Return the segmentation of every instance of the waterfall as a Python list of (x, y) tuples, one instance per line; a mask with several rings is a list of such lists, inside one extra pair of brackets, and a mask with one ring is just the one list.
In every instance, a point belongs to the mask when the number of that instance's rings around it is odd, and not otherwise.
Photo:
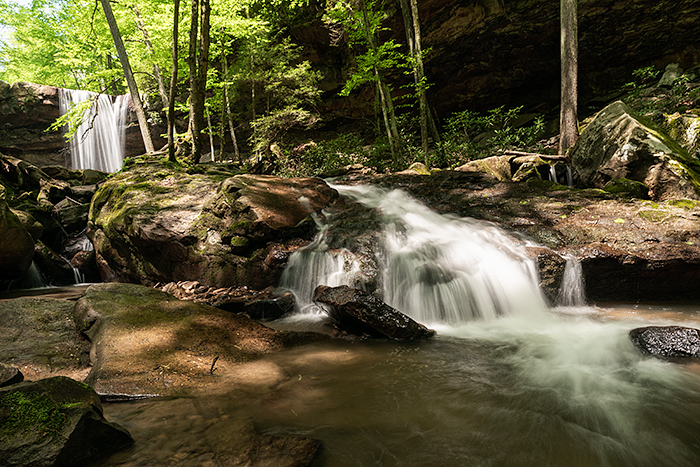
[(581, 263), (573, 257), (567, 257), (565, 268), (562, 281), (557, 298), (557, 305), (561, 306), (578, 307), (586, 306), (584, 287)]
[(125, 131), (129, 100), (129, 95), (119, 96), (112, 103), (112, 97), (104, 94), (98, 94), (87, 91), (79, 90), (59, 89), (59, 104), (61, 115), (65, 114), (71, 106), (90, 99), (95, 99), (94, 103), (86, 113), (83, 120), (70, 143), (71, 163), (71, 169), (93, 169), (112, 173), (121, 169), (125, 144)]
[[(388, 191), (371, 187), (351, 187), (335, 185), (336, 189), (343, 195), (379, 212), (382, 222), (381, 232), (377, 233), (380, 247), (376, 255), (379, 269), (379, 290), (385, 302), (422, 323), (456, 324), (476, 319), (488, 319), (511, 314), (538, 314), (547, 307), (538, 285), (535, 262), (525, 253), (525, 247), (492, 223), (436, 213), (400, 190)], [(311, 245), (293, 255), (281, 281), (281, 287), (294, 291), (302, 308), (312, 306), (311, 295), (317, 284), (357, 286), (363, 257), (341, 250), (332, 250), (326, 242), (326, 233), (334, 228), (330, 225), (325, 227)]]

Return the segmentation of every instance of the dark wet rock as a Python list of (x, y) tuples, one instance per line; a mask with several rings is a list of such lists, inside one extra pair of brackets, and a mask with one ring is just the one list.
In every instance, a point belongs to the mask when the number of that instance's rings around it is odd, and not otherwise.
[(343, 286), (338, 287), (318, 286), (314, 293), (314, 300), (329, 306), (328, 313), (341, 329), (351, 333), (361, 335), (366, 334), (385, 337), (399, 341), (410, 341), (432, 337), (435, 332), (416, 322), (404, 314), (386, 304), (376, 297), (361, 290)]
[(211, 286), (224, 287), (248, 285), (259, 290), (276, 283), (286, 262), (287, 254), (310, 240), (316, 230), (311, 215), (319, 212), (338, 196), (320, 179), (287, 179), (258, 175), (236, 175), (221, 168), (214, 173), (192, 174), (171, 170), (158, 163), (138, 164), (118, 174), (103, 184), (93, 200), (90, 216), (90, 232), (103, 278), (148, 284), (192, 280)]
[(90, 206), (89, 203), (81, 203), (69, 197), (67, 197), (54, 205), (52, 214), (64, 228), (69, 235), (84, 230), (87, 223), (89, 210)]
[(561, 286), (564, 272), (566, 265), (566, 259), (556, 252), (548, 248), (542, 247), (527, 247), (526, 252), (530, 257), (535, 259), (538, 269), (539, 284), (541, 289), (551, 304), (555, 304)]
[(40, 241), (35, 244), (35, 250), (34, 261), (47, 284), (55, 286), (68, 285), (75, 283), (73, 269), (72, 265), (68, 260)]
[(268, 298), (257, 298), (246, 303), (243, 309), (244, 313), (254, 319), (259, 320), (275, 320), (295, 310), (295, 300), (294, 295), (288, 292), (277, 296), (271, 296)]
[(569, 154), (571, 160), (582, 185), (603, 188), (610, 180), (628, 179), (643, 183), (649, 188), (648, 196), (655, 200), (664, 200), (678, 198), (700, 199), (700, 160), (689, 153), (669, 137), (645, 122), (620, 100), (600, 111), (595, 118), (584, 130)]
[(651, 243), (646, 250), (637, 252), (625, 251), (603, 243), (593, 243), (574, 251), (580, 260), (586, 284), (586, 295), (593, 300), (618, 300), (624, 297), (646, 300), (672, 300), (684, 297), (698, 297), (698, 292), (696, 284), (700, 284), (700, 260), (697, 246), (680, 243), (663, 244), (659, 243)]
[(8, 386), (14, 384), (20, 383), (25, 379), (21, 371), (16, 367), (0, 363), (0, 387)]
[(99, 270), (98, 272), (96, 261), (96, 256), (94, 251), (79, 251), (73, 255), (70, 261), (71, 266), (79, 271), (82, 276), (83, 282), (93, 283), (100, 281)]
[(0, 243), (0, 282), (19, 279), (30, 267), (34, 253), (34, 240), (17, 216), (10, 210), (8, 205), (5, 200), (5, 189), (0, 184), (0, 239), (3, 239)]
[(650, 326), (648, 327), (636, 328), (630, 331), (629, 335), (633, 343), (642, 353), (668, 359), (685, 358), (700, 358), (700, 330), (692, 328), (676, 326)]
[(104, 419), (100, 399), (91, 387), (68, 378), (59, 376), (34, 382), (24, 382), (0, 389), (0, 457), (4, 466), (58, 467), (83, 466), (96, 458), (125, 447), (133, 443), (131, 436), (125, 429)]

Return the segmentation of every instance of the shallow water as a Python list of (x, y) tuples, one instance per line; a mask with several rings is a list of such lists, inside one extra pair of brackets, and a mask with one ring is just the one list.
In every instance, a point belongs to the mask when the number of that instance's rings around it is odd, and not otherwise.
[[(412, 344), (335, 340), (267, 356), (243, 371), (251, 376), (212, 394), (107, 406), (104, 415), (129, 429), (138, 443), (100, 465), (228, 465), (231, 453), (225, 450), (238, 434), (237, 427), (249, 418), (265, 434), (306, 436), (322, 440), (323, 448), (313, 465), (335, 467), (368, 466), (641, 467), (700, 466), (700, 365), (680, 365), (642, 356), (627, 337), (632, 328), (652, 324), (679, 324), (700, 327), (700, 304), (577, 306), (548, 309), (538, 286), (534, 262), (525, 252), (526, 241), (512, 237), (492, 224), (440, 215), (398, 191), (388, 192), (368, 187), (337, 187), (343, 194), (377, 213), (383, 224), (374, 235), (374, 260), (379, 267), (377, 288), (386, 302), (439, 332), (432, 340)], [(311, 298), (316, 285), (353, 285), (368, 258), (331, 241), (334, 218), (330, 215), (314, 242), (291, 257), (280, 285), (294, 292), (301, 313), (270, 325), (279, 329), (322, 330), (324, 314)], [(572, 261), (561, 303), (584, 303), (577, 265)]]
[[(227, 465), (221, 450), (243, 419), (253, 419), (258, 430), (268, 434), (308, 436), (322, 440), (324, 448), (313, 465), (342, 466), (695, 466), (700, 465), (700, 376), (692, 366), (673, 364), (641, 356), (626, 337), (630, 329), (645, 324), (680, 324), (700, 326), (700, 305), (687, 304), (677, 309), (666, 304), (661, 310), (619, 305), (603, 308), (556, 309), (539, 319), (510, 317), (455, 327), (442, 326), (434, 340), (408, 345), (389, 342), (337, 341), (319, 343), (268, 357), (260, 364), (273, 366), (283, 378), (255, 387), (234, 387), (218, 395), (106, 405), (106, 417), (127, 427), (138, 441), (134, 447), (98, 465)], [(307, 316), (275, 324), (283, 328), (317, 327), (318, 316)]]

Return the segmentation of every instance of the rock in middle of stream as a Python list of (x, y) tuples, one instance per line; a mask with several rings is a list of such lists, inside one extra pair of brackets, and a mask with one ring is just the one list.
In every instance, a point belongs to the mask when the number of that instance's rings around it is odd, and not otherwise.
[(366, 334), (387, 337), (393, 340), (402, 341), (410, 341), (432, 337), (435, 332), (388, 305), (376, 297), (364, 291), (346, 286), (332, 287), (322, 285), (316, 288), (314, 294), (315, 301), (329, 305), (330, 309), (328, 313), (342, 329), (354, 334)]

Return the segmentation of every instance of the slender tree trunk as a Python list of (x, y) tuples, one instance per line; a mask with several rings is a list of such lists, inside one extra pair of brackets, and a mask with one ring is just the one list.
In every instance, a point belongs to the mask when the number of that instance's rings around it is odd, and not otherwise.
[(170, 87), (169, 92), (167, 122), (168, 128), (168, 159), (172, 162), (176, 162), (174, 138), (175, 122), (175, 118), (174, 111), (178, 72), (178, 48), (179, 26), (179, 14), (180, 0), (174, 0), (173, 30), (172, 41), (172, 69)]
[[(374, 71), (376, 84), (379, 91), (383, 114), (393, 160), (394, 162), (398, 162), (398, 155), (401, 154), (401, 144), (396, 121), (391, 94), (389, 88), (379, 70), (375, 67)], [(361, 0), (359, 4), (363, 17), (363, 27), (368, 47), (376, 54), (378, 47), (369, 20), (366, 4)]]
[(223, 92), (224, 92), (225, 111), (228, 123), (230, 134), (232, 139), (232, 143), (234, 148), (234, 153), (237, 161), (240, 162), (240, 155), (238, 146), (237, 139), (234, 127), (233, 120), (230, 109), (230, 105), (228, 89), (228, 69), (227, 60), (224, 53), (222, 55), (222, 59), (224, 74), (224, 79), (225, 79)]
[(160, 69), (153, 59), (153, 47), (147, 30), (136, 4), (132, 4), (132, 9), (136, 18), (136, 24), (139, 30), (142, 32), (147, 50), (149, 56), (153, 62), (154, 77), (156, 78), (158, 88), (162, 103), (163, 109), (168, 108), (168, 97), (163, 80), (161, 76)]
[(216, 162), (216, 156), (214, 142), (214, 134), (211, 122), (210, 112), (206, 110), (207, 127), (208, 127), (210, 147), (212, 162)]
[(190, 129), (192, 140), (191, 162), (197, 163), (201, 157), (202, 149), (202, 133), (204, 118), (204, 103), (208, 65), (209, 45), (209, 25), (210, 5), (208, 0), (192, 0), (192, 17), (189, 48), (190, 54), (188, 58), (190, 70)]
[(578, 37), (577, 14), (577, 0), (561, 0), (561, 100), (560, 123), (560, 137), (559, 154), (564, 155), (568, 149), (574, 145), (578, 136), (577, 107), (577, 61)]
[(139, 124), (146, 152), (150, 153), (154, 152), (154, 148), (149, 129), (136, 83), (128, 59), (123, 41), (110, 5), (109, 0), (101, 0), (101, 2), (120, 60), (130, 92), (132, 100)]
[(427, 100), (426, 87), (426, 79), (424, 69), (421, 42), (421, 37), (417, 1), (415, 0), (400, 0), (400, 2), (409, 49), (410, 54), (412, 58), (414, 81), (419, 104), (419, 116), (421, 135), (421, 143), (425, 158), (426, 165), (428, 165), (428, 136), (431, 135), (436, 142), (440, 140), (436, 125), (433, 120)]

